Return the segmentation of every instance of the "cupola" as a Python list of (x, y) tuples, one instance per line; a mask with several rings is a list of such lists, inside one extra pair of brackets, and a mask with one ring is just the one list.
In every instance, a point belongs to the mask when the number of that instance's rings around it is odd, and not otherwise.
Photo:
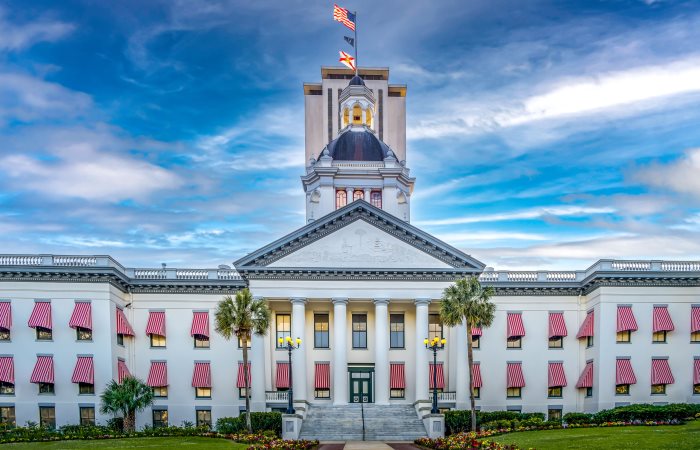
[(375, 99), (371, 90), (367, 88), (362, 78), (356, 75), (350, 81), (348, 85), (340, 94), (339, 99), (339, 103), (341, 114), (341, 131), (349, 127), (366, 127), (370, 130), (374, 131), (375, 104)]

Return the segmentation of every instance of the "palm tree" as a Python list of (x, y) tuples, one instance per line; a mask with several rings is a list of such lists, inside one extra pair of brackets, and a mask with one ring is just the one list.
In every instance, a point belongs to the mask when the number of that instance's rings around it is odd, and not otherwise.
[(135, 416), (136, 412), (144, 409), (153, 403), (153, 393), (151, 388), (142, 381), (132, 376), (127, 376), (122, 379), (121, 383), (112, 380), (100, 397), (101, 401), (100, 411), (104, 414), (116, 414), (121, 413), (124, 421), (124, 430), (130, 432), (135, 430)]
[(250, 392), (248, 367), (248, 345), (254, 332), (257, 336), (263, 336), (267, 333), (271, 319), (271, 312), (264, 300), (260, 299), (254, 299), (248, 288), (237, 292), (234, 298), (230, 296), (226, 296), (219, 302), (215, 313), (216, 331), (228, 340), (235, 336), (242, 345), (245, 387), (246, 391), (245, 401), (246, 407), (246, 425), (248, 432), (252, 433), (252, 426), (250, 416)]
[(441, 303), (440, 318), (443, 323), (448, 326), (456, 326), (466, 322), (468, 350), (469, 386), (471, 409), (471, 430), (476, 432), (476, 418), (473, 380), (471, 375), (473, 371), (472, 327), (482, 326), (487, 327), (491, 325), (494, 319), (496, 306), (490, 300), (495, 291), (492, 286), (482, 287), (477, 276), (473, 276), (457, 280), (454, 284), (449, 286), (444, 290)]

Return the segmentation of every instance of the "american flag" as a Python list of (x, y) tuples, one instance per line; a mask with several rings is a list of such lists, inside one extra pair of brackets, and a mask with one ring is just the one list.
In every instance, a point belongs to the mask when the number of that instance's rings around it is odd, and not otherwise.
[(335, 3), (333, 13), (333, 19), (341, 23), (351, 30), (355, 32), (355, 14), (351, 13), (347, 9), (340, 7)]

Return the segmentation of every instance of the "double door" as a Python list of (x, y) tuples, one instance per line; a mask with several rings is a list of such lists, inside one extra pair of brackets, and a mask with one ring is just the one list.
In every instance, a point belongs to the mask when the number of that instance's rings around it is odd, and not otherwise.
[(351, 403), (373, 403), (373, 368), (354, 368), (349, 371), (350, 381), (350, 397), (349, 399)]

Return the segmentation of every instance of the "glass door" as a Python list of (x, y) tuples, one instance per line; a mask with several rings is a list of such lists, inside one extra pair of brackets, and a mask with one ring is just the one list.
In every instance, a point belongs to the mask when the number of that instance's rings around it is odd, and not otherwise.
[(350, 403), (373, 403), (372, 388), (372, 378), (373, 372), (371, 369), (359, 370), (356, 369), (350, 372)]

